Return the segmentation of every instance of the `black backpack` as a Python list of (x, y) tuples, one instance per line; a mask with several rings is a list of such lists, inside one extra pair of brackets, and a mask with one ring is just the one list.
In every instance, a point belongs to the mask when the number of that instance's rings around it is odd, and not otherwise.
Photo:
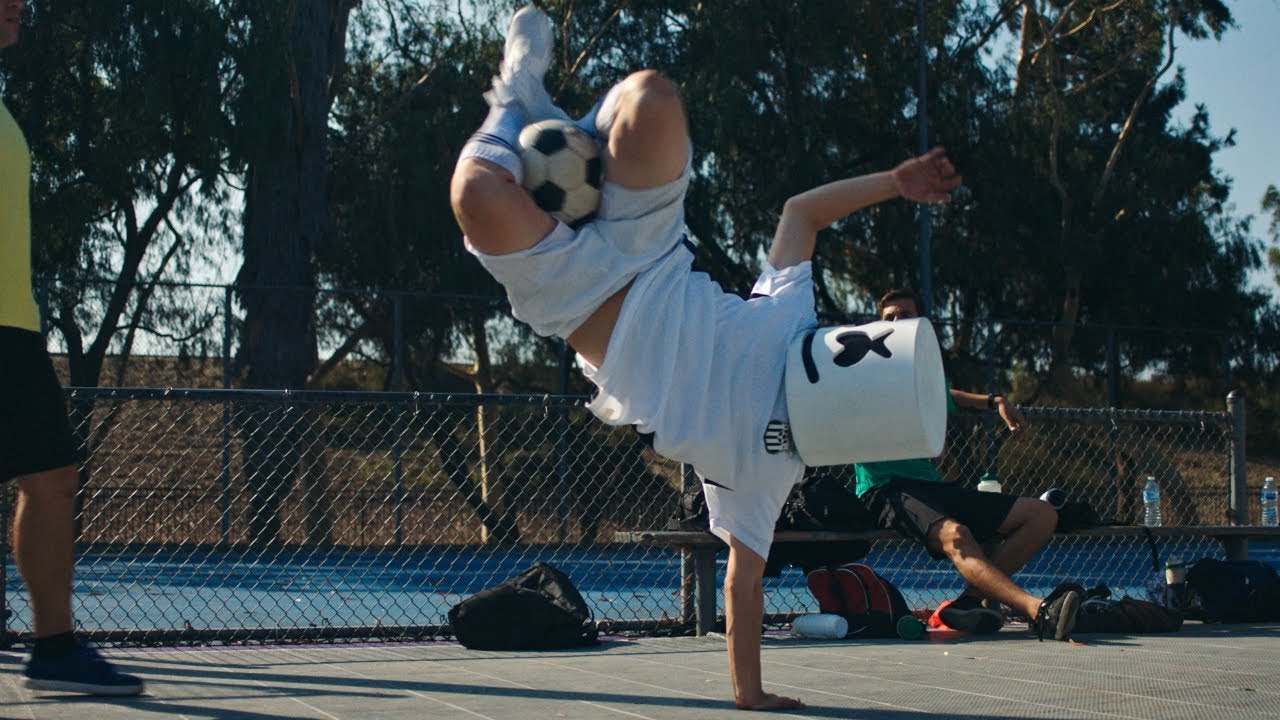
[(568, 648), (596, 643), (598, 633), (589, 608), (578, 591), (564, 573), (546, 563), (537, 563), (518, 576), (463, 600), (453, 607), (448, 614), (452, 634), (466, 648), (482, 650), (535, 650)]
[(875, 529), (876, 525), (875, 518), (855, 494), (850, 491), (842, 478), (822, 471), (811, 471), (792, 489), (776, 524), (776, 530), (817, 530), (858, 532)]
[(1234, 561), (1223, 561), (1212, 558), (1202, 558), (1193, 563), (1187, 571), (1187, 582), (1206, 621), (1223, 622), (1250, 622), (1280, 619), (1280, 576), (1274, 568), (1261, 562), (1252, 560)]
[[(792, 489), (775, 524), (775, 530), (804, 530), (864, 531), (876, 528), (875, 519), (853, 492), (849, 491), (843, 480), (834, 475), (811, 471)], [(708, 530), (709, 520), (702, 486), (698, 485), (681, 492), (679, 506), (665, 527), (669, 530)]]

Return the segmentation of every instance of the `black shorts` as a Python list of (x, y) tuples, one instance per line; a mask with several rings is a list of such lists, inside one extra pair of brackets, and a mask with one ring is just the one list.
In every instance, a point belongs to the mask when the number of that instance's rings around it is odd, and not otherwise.
[(0, 327), (0, 381), (7, 385), (0, 407), (0, 481), (57, 468), (76, 463), (77, 453), (67, 413), (64, 395), (47, 350), (43, 336), (32, 331), (10, 327)]
[(945, 557), (941, 550), (930, 546), (929, 532), (937, 522), (949, 517), (967, 528), (979, 544), (999, 537), (998, 531), (1010, 513), (1017, 498), (1007, 494), (984, 492), (950, 483), (932, 481), (895, 478), (885, 485), (872, 489), (862, 499), (883, 528), (892, 529), (907, 537), (915, 540), (928, 550), (933, 557), (940, 559)]

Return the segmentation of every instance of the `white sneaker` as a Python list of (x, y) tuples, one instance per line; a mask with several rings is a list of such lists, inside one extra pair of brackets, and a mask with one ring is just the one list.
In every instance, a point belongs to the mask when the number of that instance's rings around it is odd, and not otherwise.
[(551, 62), (554, 40), (551, 20), (542, 10), (532, 5), (527, 5), (519, 10), (512, 18), (507, 33), (503, 61), (501, 65), (501, 79), (509, 82), (517, 73), (528, 73), (539, 82), (542, 82)]
[(494, 78), (492, 90), (484, 96), (491, 106), (518, 102), (527, 112), (530, 123), (553, 118), (568, 121), (568, 115), (554, 105), (543, 83), (551, 61), (554, 41), (551, 21), (541, 9), (530, 5), (522, 8), (513, 17), (509, 27), (499, 76)]

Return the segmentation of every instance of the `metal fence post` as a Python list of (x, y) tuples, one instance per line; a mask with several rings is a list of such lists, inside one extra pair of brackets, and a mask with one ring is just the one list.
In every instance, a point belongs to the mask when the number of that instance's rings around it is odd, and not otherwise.
[[(224, 546), (230, 544), (230, 517), (231, 513), (230, 490), (231, 444), (231, 418), (230, 401), (224, 400), (222, 404), (223, 415), (222, 420), (221, 519), (221, 542)], [(224, 317), (222, 357), (223, 365), (223, 390), (231, 389), (231, 327), (232, 287), (224, 286), (223, 311)]]
[[(557, 502), (556, 510), (557, 522), (557, 540), (564, 543), (567, 533), (569, 470), (567, 458), (568, 448), (568, 409), (562, 402), (557, 409), (556, 417), (557, 433), (556, 437)], [(559, 377), (558, 393), (562, 397), (568, 394), (569, 371), (571, 359), (570, 348), (562, 338), (560, 342)], [(592, 541), (592, 538), (581, 538), (585, 542)]]
[(1221, 360), (1223, 367), (1223, 376), (1224, 384), (1223, 388), (1229, 392), (1231, 385), (1230, 350), (1230, 336), (1224, 333), (1220, 338)]
[[(397, 412), (394, 422), (393, 465), (395, 494), (394, 529), (396, 547), (403, 545), (404, 506), (406, 491), (404, 480), (404, 457), (405, 412)], [(398, 293), (394, 295), (393, 306), (394, 337), (393, 384), (395, 391), (399, 392), (403, 390), (403, 363), (404, 341), (403, 296)]]
[(1231, 427), (1229, 433), (1229, 460), (1230, 464), (1229, 481), (1229, 498), (1228, 519), (1232, 525), (1246, 525), (1249, 521), (1246, 476), (1245, 421), (1245, 397), (1243, 392), (1237, 389), (1230, 392), (1227, 397), (1227, 409), (1230, 416)]
[(1108, 406), (1114, 408), (1119, 407), (1119, 358), (1114, 325), (1106, 325), (1107, 366), (1107, 384)]
[[(696, 564), (693, 550), (685, 548), (681, 552), (681, 588), (680, 592), (681, 622), (688, 622), (694, 621), (696, 617), (695, 595), (696, 577)], [(696, 478), (692, 466), (688, 464), (681, 464), (681, 484), (682, 494), (677, 499), (678, 504), (676, 511), (678, 517), (682, 509), (679, 505), (684, 492), (692, 488), (696, 482)]]
[(988, 393), (997, 393), (996, 384), (996, 373), (994, 352), (995, 344), (994, 335), (995, 331), (991, 321), (987, 321), (985, 338), (986, 344), (986, 376)]

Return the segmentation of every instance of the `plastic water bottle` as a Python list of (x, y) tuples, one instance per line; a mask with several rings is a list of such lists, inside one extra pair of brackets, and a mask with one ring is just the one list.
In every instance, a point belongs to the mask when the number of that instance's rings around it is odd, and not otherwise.
[(1161, 515), (1160, 504), (1161, 496), (1160, 489), (1153, 476), (1148, 476), (1142, 495), (1144, 507), (1144, 525), (1150, 527), (1161, 527)]
[(844, 617), (834, 614), (819, 613), (802, 615), (793, 619), (792, 632), (794, 636), (816, 639), (843, 639), (848, 633), (848, 622)]
[(997, 493), (1001, 492), (1001, 486), (997, 479), (994, 471), (990, 471), (983, 474), (977, 486), (977, 490), (983, 492), (993, 492)]
[(1268, 527), (1277, 527), (1280, 523), (1277, 512), (1277, 487), (1273, 477), (1267, 477), (1263, 485), (1261, 492), (1261, 525)]

